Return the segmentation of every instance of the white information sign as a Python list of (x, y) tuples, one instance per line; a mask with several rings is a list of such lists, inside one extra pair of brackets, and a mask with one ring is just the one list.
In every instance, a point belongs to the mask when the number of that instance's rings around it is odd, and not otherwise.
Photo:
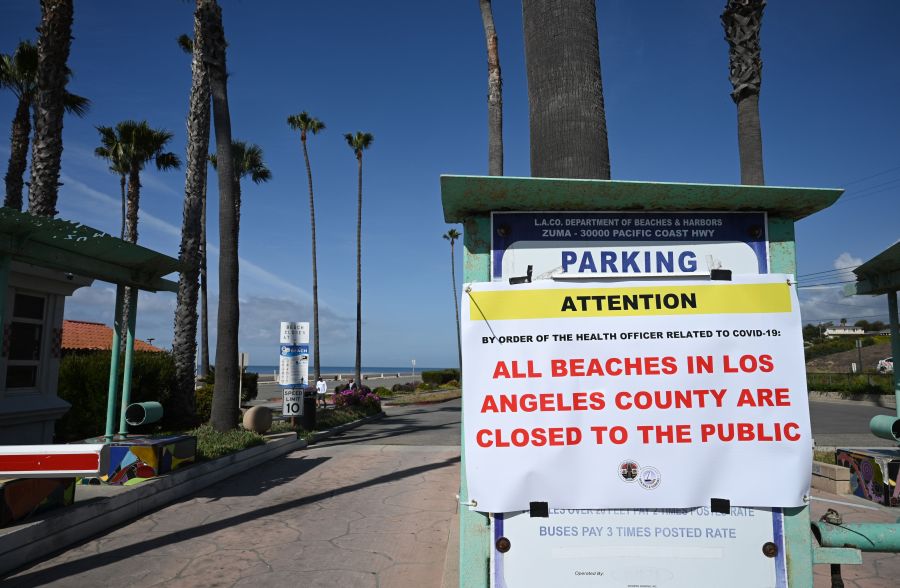
[(309, 322), (281, 322), (280, 339), (279, 377), (278, 384), (284, 386), (304, 386), (308, 384), (309, 353)]
[(506, 512), (527, 509), (531, 501), (547, 502), (551, 508), (688, 508), (709, 505), (712, 498), (729, 500), (732, 506), (802, 507), (810, 482), (811, 439), (798, 301), (786, 275), (745, 276), (732, 282), (696, 281), (669, 282), (569, 283), (544, 282), (527, 284), (479, 283), (468, 286), (462, 309), (464, 438), (469, 495), (483, 512)]
[[(782, 588), (787, 585), (782, 514), (779, 509), (732, 508), (729, 514), (712, 513), (708, 507), (691, 509), (638, 510), (573, 510), (551, 509), (548, 518), (531, 518), (528, 512), (508, 513), (493, 517), (492, 588), (517, 588), (529, 586), (583, 586), (613, 588), (695, 588), (699, 586), (725, 586), (737, 588)], [(498, 543), (504, 546), (505, 553), (495, 548)]]
[(283, 407), (282, 412), (284, 416), (303, 416), (303, 388), (283, 388)]

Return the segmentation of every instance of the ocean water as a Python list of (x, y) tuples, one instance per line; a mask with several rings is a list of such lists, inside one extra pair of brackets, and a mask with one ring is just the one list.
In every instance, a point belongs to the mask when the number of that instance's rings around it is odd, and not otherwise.
[[(411, 365), (401, 367), (361, 366), (361, 372), (365, 374), (396, 373), (407, 375), (412, 373), (413, 369)], [(322, 366), (321, 371), (322, 374), (352, 374), (355, 370), (355, 366)], [(278, 365), (251, 365), (247, 367), (247, 371), (265, 374), (270, 374), (278, 370)], [(417, 365), (414, 370), (416, 374), (426, 371), (437, 370), (447, 368), (433, 367), (421, 367)], [(311, 375), (315, 373), (314, 366), (310, 365), (309, 372)]]

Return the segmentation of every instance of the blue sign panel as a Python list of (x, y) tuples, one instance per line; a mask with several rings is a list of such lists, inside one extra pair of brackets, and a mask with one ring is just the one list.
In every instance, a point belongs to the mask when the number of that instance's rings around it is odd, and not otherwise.
[(625, 279), (635, 277), (702, 276), (714, 269), (727, 269), (736, 274), (760, 274), (768, 272), (766, 216), (763, 212), (687, 212), (682, 213), (624, 212), (493, 212), (492, 217), (492, 242), (491, 271), (493, 281), (524, 274), (529, 265), (533, 267), (534, 279), (569, 277), (612, 277)]

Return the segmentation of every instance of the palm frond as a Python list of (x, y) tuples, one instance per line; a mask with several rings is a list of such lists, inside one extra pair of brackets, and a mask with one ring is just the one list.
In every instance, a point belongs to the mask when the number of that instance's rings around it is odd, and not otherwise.
[(185, 53), (189, 54), (193, 54), (193, 39), (186, 34), (182, 34), (176, 40), (178, 45)]
[(160, 170), (179, 169), (181, 165), (181, 160), (177, 155), (171, 152), (166, 152), (164, 153), (160, 153), (156, 156), (155, 161), (156, 167)]
[(88, 98), (67, 92), (63, 96), (65, 111), (82, 118), (87, 114), (91, 106), (91, 102)]

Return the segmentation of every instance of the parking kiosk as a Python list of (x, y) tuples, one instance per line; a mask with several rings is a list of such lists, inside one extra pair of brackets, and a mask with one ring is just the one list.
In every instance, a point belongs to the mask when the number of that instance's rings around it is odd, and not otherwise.
[[(722, 269), (738, 274), (796, 274), (795, 222), (833, 204), (843, 191), (834, 189), (473, 176), (441, 176), (441, 191), (445, 221), (464, 225), (464, 282), (524, 282), (565, 278), (566, 270), (580, 270), (579, 278), (590, 277), (592, 270), (606, 278), (626, 267), (642, 277), (665, 279), (670, 276), (701, 278)], [(734, 567), (736, 554), (691, 548), (689, 540), (680, 551), (688, 561), (674, 572), (648, 569), (653, 566), (632, 566), (633, 577), (573, 578), (571, 569), (560, 568), (559, 576), (552, 575), (556, 559), (567, 557), (591, 558), (591, 537), (580, 537), (577, 548), (557, 553), (537, 546), (524, 556), (510, 557), (517, 548), (528, 549), (529, 519), (510, 513), (483, 513), (470, 495), (466, 475), (466, 455), (464, 438), (460, 490), (460, 587), (501, 587), (542, 586), (553, 580), (556, 586), (584, 585), (623, 586), (634, 585), (715, 586), (699, 571), (721, 560)], [(760, 548), (771, 561), (770, 570), (763, 570), (773, 586), (811, 586), (813, 563), (862, 563), (857, 549), (817, 547), (812, 541), (808, 506), (748, 513), (767, 517), (766, 542), (753, 545), (753, 557), (760, 557)], [(603, 229), (619, 222), (650, 227), (673, 227), (675, 217), (686, 231), (612, 232)], [(732, 586), (754, 585), (754, 578), (741, 578), (744, 571), (731, 567)], [(640, 551), (624, 550), (621, 557), (640, 563)], [(778, 480), (750, 480), (747, 484), (778, 484)], [(662, 521), (669, 515), (660, 511), (648, 513)], [(588, 570), (574, 575), (603, 574)]]

